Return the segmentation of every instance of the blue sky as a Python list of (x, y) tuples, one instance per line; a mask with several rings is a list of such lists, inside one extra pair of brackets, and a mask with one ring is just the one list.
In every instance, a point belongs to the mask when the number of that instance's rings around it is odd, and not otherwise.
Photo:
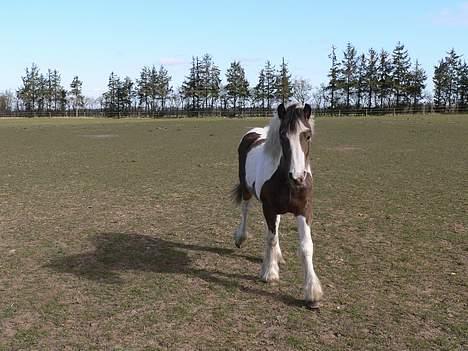
[(48, 0), (36, 1), (17, 0), (3, 2), (0, 9), (0, 90), (18, 88), (25, 67), (35, 62), (44, 73), (49, 67), (61, 71), (64, 85), (68, 86), (74, 75), (78, 75), (84, 82), (83, 90), (87, 96), (97, 96), (103, 92), (111, 70), (122, 76), (137, 77), (142, 66), (163, 63), (173, 77), (173, 85), (179, 85), (188, 71), (192, 56), (210, 53), (223, 72), (232, 60), (241, 60), (251, 84), (255, 84), (257, 74), (267, 59), (278, 65), (284, 55), (294, 76), (308, 78), (315, 87), (325, 81), (329, 64), (327, 56), (333, 43), (341, 52), (349, 40), (360, 52), (371, 48), (392, 50), (398, 41), (403, 41), (413, 58), (417, 58), (431, 77), (434, 64), (452, 47), (468, 58), (468, 1), (403, 0), (383, 1), (360, 0), (350, 1), (262, 1), (258, 0), (212, 1), (89, 0), (71, 1)]

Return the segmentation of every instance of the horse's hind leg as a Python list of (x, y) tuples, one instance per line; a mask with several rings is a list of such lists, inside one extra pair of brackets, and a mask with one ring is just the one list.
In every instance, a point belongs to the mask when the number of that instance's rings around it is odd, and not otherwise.
[(252, 195), (248, 191), (244, 191), (242, 195), (242, 200), (240, 205), (241, 207), (241, 221), (239, 225), (234, 234), (234, 238), (236, 247), (240, 248), (242, 244), (247, 238), (247, 229), (246, 231), (248, 212), (250, 203)]

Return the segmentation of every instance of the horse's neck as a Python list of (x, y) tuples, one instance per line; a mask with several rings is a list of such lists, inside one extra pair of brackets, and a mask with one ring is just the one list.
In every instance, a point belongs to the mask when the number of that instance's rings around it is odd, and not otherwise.
[(281, 154), (280, 159), (277, 171), (278, 176), (287, 180), (290, 167), (290, 161), (289, 163), (281, 152)]

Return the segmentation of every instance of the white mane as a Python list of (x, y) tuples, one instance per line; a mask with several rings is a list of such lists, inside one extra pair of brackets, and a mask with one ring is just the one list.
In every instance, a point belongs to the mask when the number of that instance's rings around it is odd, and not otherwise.
[(267, 134), (265, 144), (265, 152), (269, 153), (272, 155), (277, 155), (282, 152), (280, 140), (279, 133), (281, 122), (276, 111), (275, 111), (270, 121), (269, 125), (265, 127), (266, 133)]

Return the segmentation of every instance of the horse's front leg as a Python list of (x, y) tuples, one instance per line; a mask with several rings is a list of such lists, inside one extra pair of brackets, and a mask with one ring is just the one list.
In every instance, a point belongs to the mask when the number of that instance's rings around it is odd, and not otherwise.
[(313, 263), (313, 244), (311, 236), (311, 231), (309, 223), (308, 224), (305, 216), (297, 216), (296, 219), (297, 220), (300, 243), (300, 255), (302, 259), (302, 263), (304, 272), (304, 287), (305, 301), (308, 308), (319, 308), (319, 301), (323, 294), (320, 282), (314, 270)]
[(280, 216), (263, 204), (263, 210), (266, 223), (265, 250), (260, 277), (264, 282), (274, 282), (279, 280), (279, 262), (284, 262), (279, 245), (278, 235), (278, 231), (280, 219)]

